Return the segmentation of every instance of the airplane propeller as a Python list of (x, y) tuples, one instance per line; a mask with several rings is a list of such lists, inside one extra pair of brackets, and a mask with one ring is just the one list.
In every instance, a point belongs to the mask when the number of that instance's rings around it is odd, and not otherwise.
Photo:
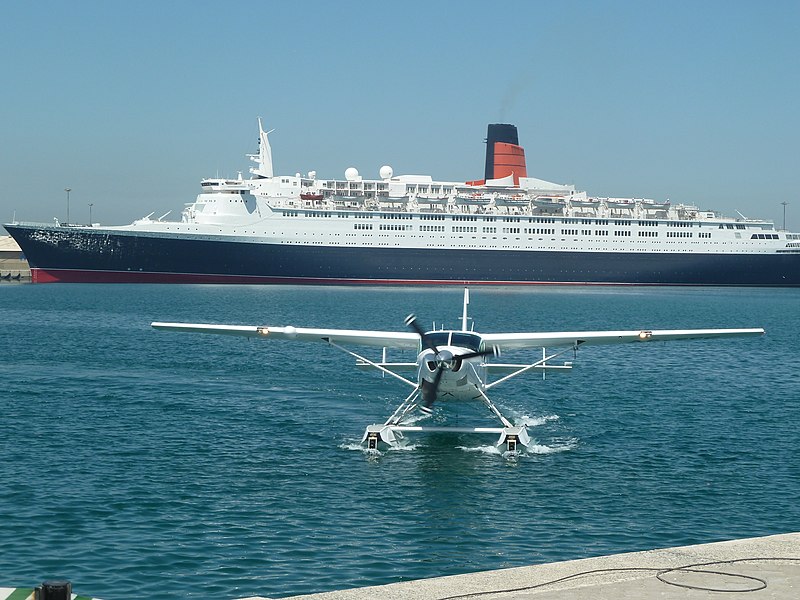
[(412, 329), (420, 336), (422, 343), (425, 347), (434, 351), (438, 356), (438, 350), (437, 348), (430, 339), (425, 337), (425, 332), (418, 322), (416, 315), (412, 313), (413, 314), (408, 315), (404, 321), (407, 326)]
[(420, 410), (428, 414), (432, 413), (432, 406), (436, 399), (443, 374), (447, 370), (458, 370), (463, 360), (483, 356), (500, 356), (500, 349), (496, 345), (481, 351), (476, 351), (459, 354), (454, 354), (447, 350), (439, 350), (430, 338), (426, 338), (425, 332), (419, 324), (416, 315), (410, 314), (405, 320), (405, 324), (416, 332), (420, 337), (424, 347), (434, 352), (435, 356), (433, 362), (436, 366), (433, 382), (423, 378), (421, 384), (422, 404), (419, 406)]

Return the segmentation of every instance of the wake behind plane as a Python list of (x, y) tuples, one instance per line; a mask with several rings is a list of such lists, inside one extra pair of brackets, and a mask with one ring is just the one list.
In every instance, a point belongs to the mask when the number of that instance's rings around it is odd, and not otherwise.
[[(486, 394), (493, 388), (523, 374), (568, 371), (572, 368), (572, 361), (553, 362), (566, 354), (586, 345), (634, 343), (727, 337), (748, 337), (764, 335), (763, 328), (720, 329), (648, 330), (506, 333), (479, 333), (468, 327), (469, 290), (465, 289), (460, 329), (441, 329), (425, 330), (413, 313), (404, 320), (409, 331), (382, 331), (316, 328), (174, 323), (154, 322), (150, 326), (159, 330), (220, 334), (279, 340), (325, 343), (355, 358), (357, 367), (381, 372), (406, 384), (411, 390), (390, 417), (381, 424), (368, 425), (361, 441), (368, 449), (397, 448), (404, 444), (408, 433), (445, 432), (497, 435), (495, 447), (510, 452), (518, 452), (518, 446), (527, 447), (531, 441), (526, 425), (513, 425)], [(420, 413), (429, 414), (454, 402), (481, 402), (499, 421), (496, 427), (464, 427), (415, 425)], [(496, 361), (504, 352), (542, 347), (542, 358), (533, 362), (520, 364)], [(386, 351), (390, 348), (417, 352), (415, 362), (386, 362)], [(382, 359), (374, 361), (345, 347), (346, 345), (383, 347)], [(405, 371), (416, 371), (414, 380), (402, 375)]]

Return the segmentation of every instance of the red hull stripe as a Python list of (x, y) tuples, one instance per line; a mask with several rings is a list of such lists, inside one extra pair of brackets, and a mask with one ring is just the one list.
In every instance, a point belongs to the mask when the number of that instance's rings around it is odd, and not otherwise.
[(498, 280), (494, 281), (452, 280), (380, 279), (320, 278), (288, 277), (271, 277), (232, 275), (119, 271), (97, 271), (33, 268), (32, 273), (32, 283), (144, 283), (193, 284), (280, 284), (289, 285), (298, 284), (321, 285), (465, 285), (473, 286), (486, 285), (518, 286), (523, 285), (590, 285), (594, 286), (601, 285), (665, 285), (655, 284), (599, 282), (546, 282)]

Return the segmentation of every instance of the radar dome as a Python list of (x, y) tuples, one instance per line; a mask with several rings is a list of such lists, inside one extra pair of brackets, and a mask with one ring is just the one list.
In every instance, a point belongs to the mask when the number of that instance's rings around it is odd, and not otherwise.
[(345, 177), (347, 181), (354, 181), (358, 179), (359, 174), (357, 169), (353, 167), (350, 167), (346, 169), (345, 173)]
[(393, 170), (391, 166), (385, 165), (380, 168), (379, 174), (382, 179), (390, 179), (393, 175)]

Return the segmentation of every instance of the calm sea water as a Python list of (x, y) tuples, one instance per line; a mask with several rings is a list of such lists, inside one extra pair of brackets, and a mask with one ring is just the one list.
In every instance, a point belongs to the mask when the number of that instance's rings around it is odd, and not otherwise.
[(408, 312), (456, 327), (461, 311), (461, 289), (177, 286), (2, 285), (0, 296), (0, 585), (33, 585), (52, 576), (70, 579), (76, 592), (109, 600), (139, 598), (227, 599), (259, 594), (273, 597), (668, 546), (800, 530), (800, 291), (753, 289), (484, 288), (472, 290), (471, 314), (479, 331), (505, 331), (764, 326), (768, 335), (758, 339), (700, 341), (581, 349), (571, 374), (523, 377), (495, 388), (493, 398), (514, 420), (527, 419), (536, 443), (527, 453), (513, 459), (491, 452), (481, 439), (444, 434), (418, 438), (412, 449), (371, 456), (357, 447), (365, 425), (384, 420), (407, 392), (402, 383), (354, 370), (352, 358), (323, 345), (158, 332), (148, 326), (154, 320), (402, 330)]

